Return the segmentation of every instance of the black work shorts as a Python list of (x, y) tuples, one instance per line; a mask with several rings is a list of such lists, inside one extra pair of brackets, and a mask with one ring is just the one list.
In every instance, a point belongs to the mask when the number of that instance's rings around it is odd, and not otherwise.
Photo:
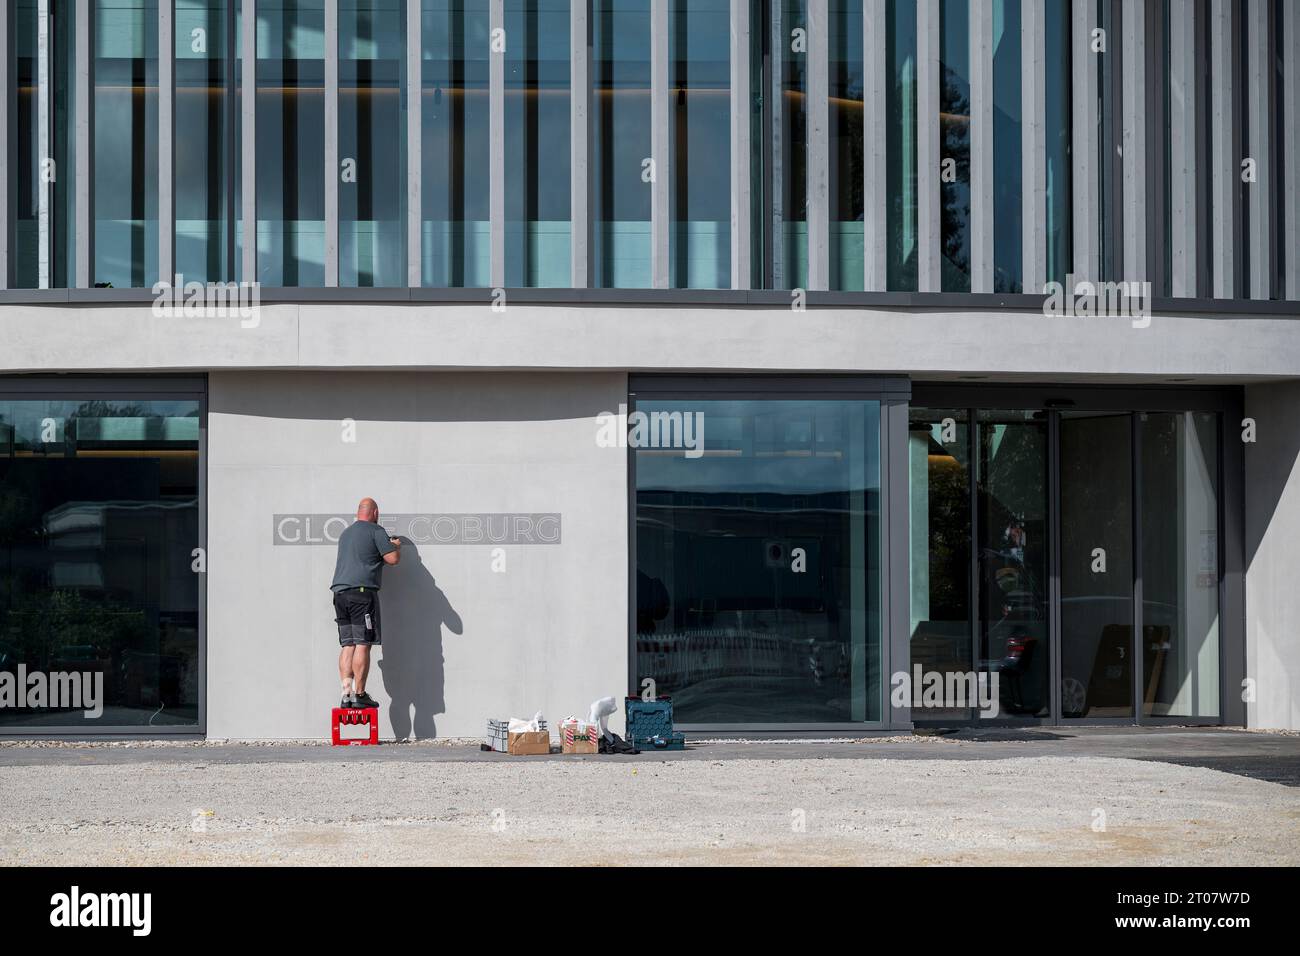
[(340, 646), (363, 645), (377, 645), (381, 644), (379, 594), (377, 590), (368, 588), (364, 590), (354, 589), (334, 592), (333, 597), (336, 623), (339, 631)]

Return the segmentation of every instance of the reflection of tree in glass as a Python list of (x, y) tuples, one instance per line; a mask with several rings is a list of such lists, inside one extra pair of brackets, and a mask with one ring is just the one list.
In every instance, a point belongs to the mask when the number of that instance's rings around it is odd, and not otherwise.
[(95, 601), (74, 590), (47, 590), (35, 588), (9, 587), (12, 604), (3, 621), (3, 640), (17, 649), (18, 659), (26, 661), (29, 667), (44, 667), (73, 657), (105, 659), (125, 649), (145, 650), (150, 634), (144, 612), (137, 608), (108, 601)]
[(964, 79), (945, 66), (942, 72), (941, 116), (942, 160), (953, 160), (955, 164), (955, 182), (942, 182), (942, 222), (941, 231), (945, 256), (949, 265), (963, 273), (969, 273), (969, 246), (967, 236), (969, 209), (970, 128), (969, 124), (970, 108), (968, 85)]
[[(931, 457), (929, 473), (930, 616), (932, 620), (959, 620), (966, 617), (969, 592), (970, 528), (970, 511), (967, 470), (952, 457)], [(957, 439), (964, 442), (964, 428)]]

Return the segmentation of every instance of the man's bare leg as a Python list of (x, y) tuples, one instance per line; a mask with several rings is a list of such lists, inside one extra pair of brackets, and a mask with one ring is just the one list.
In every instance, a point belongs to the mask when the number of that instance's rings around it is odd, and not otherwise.
[(358, 697), (364, 693), (370, 665), (370, 646), (363, 644), (353, 645), (352, 670), (354, 692)]
[(353, 670), (354, 666), (353, 655), (353, 646), (345, 645), (340, 649), (339, 664), (339, 673), (342, 696), (346, 698), (351, 697), (355, 691), (353, 685)]

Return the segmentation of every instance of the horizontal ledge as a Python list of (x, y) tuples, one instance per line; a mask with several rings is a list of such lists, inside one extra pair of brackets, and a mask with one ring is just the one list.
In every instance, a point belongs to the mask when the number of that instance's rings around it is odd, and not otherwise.
[[(503, 292), (505, 304), (586, 306), (653, 306), (671, 308), (726, 307), (792, 308), (792, 291), (776, 290), (504, 288), (500, 291), (488, 288), (263, 288), (258, 292), (261, 304), (370, 304), (403, 303), (419, 305), (492, 305)], [(824, 309), (865, 308), (1042, 312), (1046, 296), (998, 293), (805, 291), (805, 307)], [(151, 304), (156, 298), (150, 289), (0, 289), (0, 305), (82, 305)], [(1210, 314), (1222, 317), (1263, 315), (1300, 318), (1300, 301), (1152, 297), (1152, 314)]]

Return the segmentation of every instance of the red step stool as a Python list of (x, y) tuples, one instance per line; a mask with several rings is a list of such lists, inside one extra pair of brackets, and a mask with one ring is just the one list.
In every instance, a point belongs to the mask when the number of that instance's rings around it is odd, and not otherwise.
[[(332, 745), (378, 745), (378, 708), (351, 708), (337, 707), (332, 709)], [(344, 739), (341, 735), (341, 729), (343, 724), (352, 725), (369, 725), (369, 738)]]

